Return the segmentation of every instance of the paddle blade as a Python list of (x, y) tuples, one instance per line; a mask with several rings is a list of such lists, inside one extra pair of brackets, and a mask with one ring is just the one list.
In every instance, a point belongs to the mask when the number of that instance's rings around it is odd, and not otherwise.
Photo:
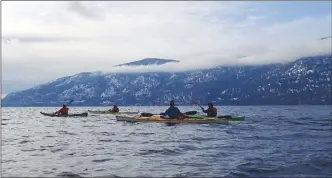
[(67, 105), (71, 104), (74, 100), (72, 100), (68, 103), (67, 104)]

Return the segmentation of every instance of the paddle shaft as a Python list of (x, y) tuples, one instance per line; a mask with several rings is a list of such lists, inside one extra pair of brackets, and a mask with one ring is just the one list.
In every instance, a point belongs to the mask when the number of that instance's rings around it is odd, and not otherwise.
[(66, 106), (72, 103), (74, 100), (72, 100), (66, 104)]
[(204, 109), (201, 105), (197, 104), (203, 111)]
[(197, 101), (193, 100), (193, 103), (197, 105), (203, 110), (205, 109), (200, 105), (200, 103), (199, 105)]

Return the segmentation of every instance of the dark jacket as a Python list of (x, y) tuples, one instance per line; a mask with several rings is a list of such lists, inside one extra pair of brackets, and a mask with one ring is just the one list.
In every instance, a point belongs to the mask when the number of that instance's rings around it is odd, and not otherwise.
[(213, 107), (212, 108), (208, 108), (207, 110), (202, 109), (204, 113), (207, 113), (207, 116), (210, 117), (216, 117), (217, 115), (217, 109)]
[(174, 106), (171, 106), (165, 111), (164, 116), (168, 115), (166, 116), (169, 116), (171, 118), (177, 118), (181, 116), (182, 114), (178, 108)]

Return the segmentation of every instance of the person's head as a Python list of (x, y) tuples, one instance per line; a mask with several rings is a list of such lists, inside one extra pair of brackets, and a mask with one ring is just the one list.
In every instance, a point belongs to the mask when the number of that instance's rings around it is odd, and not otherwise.
[(61, 107), (65, 108), (67, 106), (63, 104), (63, 106)]
[(117, 108), (117, 105), (113, 105), (114, 108)]
[(213, 106), (213, 105), (210, 101), (208, 104), (209, 109), (210, 108), (214, 107)]
[(174, 106), (175, 105), (174, 100), (171, 100), (170, 102), (170, 106)]

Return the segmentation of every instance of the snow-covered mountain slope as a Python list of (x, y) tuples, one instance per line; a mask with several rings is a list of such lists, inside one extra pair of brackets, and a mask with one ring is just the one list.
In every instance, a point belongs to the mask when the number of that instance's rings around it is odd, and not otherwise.
[(262, 105), (285, 104), (331, 104), (332, 56), (317, 56), (315, 57), (306, 57), (287, 64), (275, 64), (259, 66), (251, 66), (219, 67), (206, 70), (199, 70), (184, 72), (173, 73), (161, 72), (139, 73), (93, 73), (85, 72), (70, 76), (64, 77), (48, 83), (23, 91), (8, 94), (3, 101), (3, 106), (58, 106), (66, 102), (71, 99), (74, 99), (73, 105), (92, 106), (117, 104), (120, 105), (162, 105), (167, 104), (171, 98), (175, 99), (176, 104), (180, 105), (191, 104), (191, 99), (200, 100), (203, 105), (210, 101), (216, 104), (241, 105)]

